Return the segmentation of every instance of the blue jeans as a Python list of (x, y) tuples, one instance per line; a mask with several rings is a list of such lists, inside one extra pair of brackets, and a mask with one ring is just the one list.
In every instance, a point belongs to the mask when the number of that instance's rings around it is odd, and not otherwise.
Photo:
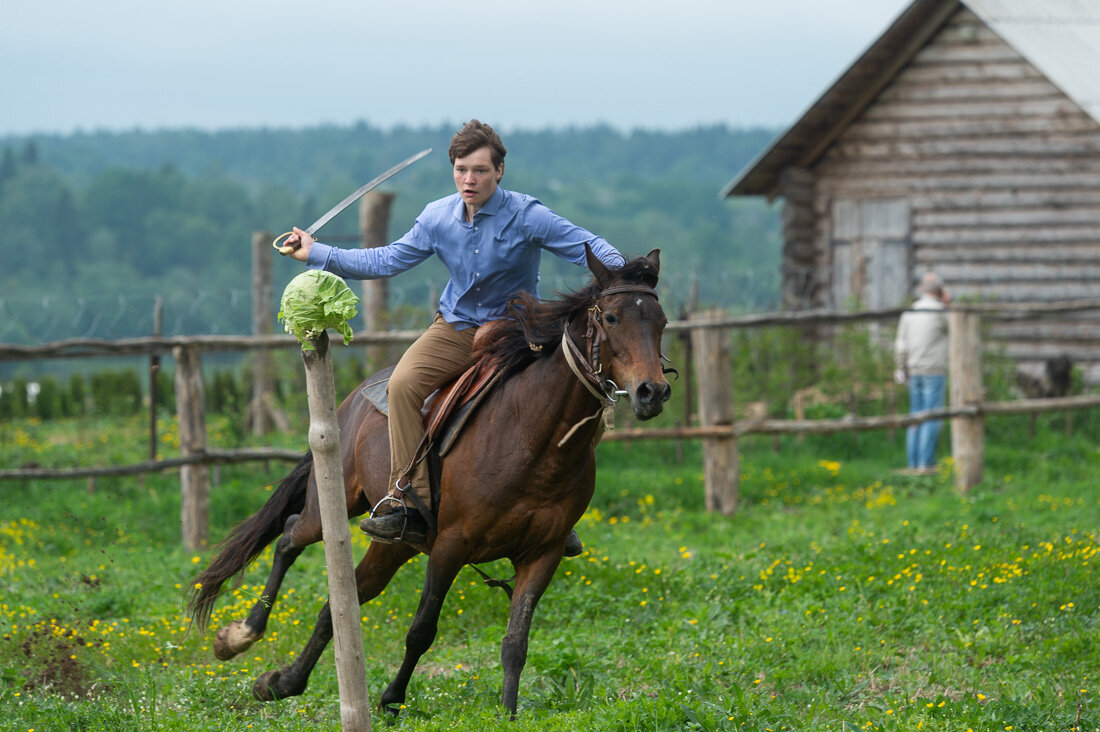
[[(907, 427), (906, 440), (907, 459), (909, 468), (926, 468), (935, 466), (935, 448), (942, 425), (942, 420), (931, 420)], [(946, 375), (915, 375), (910, 376), (909, 384), (911, 413), (943, 407)]]

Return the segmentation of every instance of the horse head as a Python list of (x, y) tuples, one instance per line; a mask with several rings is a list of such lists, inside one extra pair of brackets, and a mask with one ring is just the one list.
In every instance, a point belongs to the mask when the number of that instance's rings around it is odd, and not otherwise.
[(595, 301), (589, 309), (587, 335), (590, 363), (609, 397), (614, 398), (614, 393), (624, 393), (629, 396), (634, 415), (641, 420), (648, 420), (660, 414), (671, 393), (661, 358), (661, 336), (668, 321), (655, 292), (660, 266), (658, 249), (654, 249), (646, 256), (628, 262), (620, 269), (608, 269), (586, 245), (587, 264), (594, 277), (598, 290)]

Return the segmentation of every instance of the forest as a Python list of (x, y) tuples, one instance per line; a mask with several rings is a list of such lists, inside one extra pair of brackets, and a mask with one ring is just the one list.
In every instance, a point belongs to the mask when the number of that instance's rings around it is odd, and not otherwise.
[[(362, 124), (301, 129), (180, 130), (101, 132), (0, 138), (0, 225), (17, 248), (0, 272), (0, 342), (33, 343), (77, 337), (119, 338), (150, 334), (152, 302), (159, 295), (165, 304), (163, 334), (242, 333), (249, 329), (250, 240), (254, 231), (280, 232), (309, 223), (352, 190), (413, 152), (432, 146), (433, 153), (383, 186), (397, 194), (391, 214), (389, 239), (400, 237), (427, 202), (453, 192), (446, 149), (457, 125), (383, 128)], [(664, 290), (675, 313), (697, 289), (700, 302), (740, 310), (767, 309), (777, 305), (781, 242), (777, 207), (762, 200), (720, 200), (717, 191), (770, 142), (776, 131), (709, 126), (675, 132), (631, 131), (597, 126), (536, 131), (503, 131), (509, 151), (503, 187), (529, 193), (573, 221), (607, 238), (628, 256), (662, 248)], [(441, 268), (431, 260), (391, 283), (393, 305), (419, 318), (446, 281)], [(581, 271), (547, 256), (543, 265), (543, 296), (580, 281)], [(357, 231), (356, 207), (351, 207), (327, 226), (318, 238), (340, 242)], [(275, 267), (276, 295), (302, 265), (279, 259)]]

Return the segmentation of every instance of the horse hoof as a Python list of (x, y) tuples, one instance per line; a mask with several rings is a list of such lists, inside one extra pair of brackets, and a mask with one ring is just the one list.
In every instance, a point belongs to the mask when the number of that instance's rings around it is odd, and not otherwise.
[(258, 677), (254, 683), (252, 691), (254, 698), (260, 701), (275, 701), (282, 697), (275, 692), (275, 687), (278, 683), (281, 677), (281, 671), (275, 670), (264, 673)]
[(584, 551), (582, 541), (574, 528), (567, 537), (564, 547), (563, 556), (569, 558), (580, 556)]
[(216, 635), (213, 646), (216, 658), (220, 660), (229, 660), (247, 649), (261, 637), (251, 631), (243, 621), (234, 621), (221, 629)]
[(391, 688), (387, 688), (382, 694), (379, 701), (379, 707), (382, 711), (387, 713), (392, 718), (398, 717), (404, 702), (404, 694), (397, 694)]

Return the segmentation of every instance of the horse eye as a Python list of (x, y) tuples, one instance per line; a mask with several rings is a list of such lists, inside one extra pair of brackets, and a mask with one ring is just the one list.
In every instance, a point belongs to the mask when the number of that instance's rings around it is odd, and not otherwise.
[(614, 314), (610, 313), (605, 313), (604, 318), (605, 322), (609, 325), (616, 325), (618, 322), (618, 318)]

